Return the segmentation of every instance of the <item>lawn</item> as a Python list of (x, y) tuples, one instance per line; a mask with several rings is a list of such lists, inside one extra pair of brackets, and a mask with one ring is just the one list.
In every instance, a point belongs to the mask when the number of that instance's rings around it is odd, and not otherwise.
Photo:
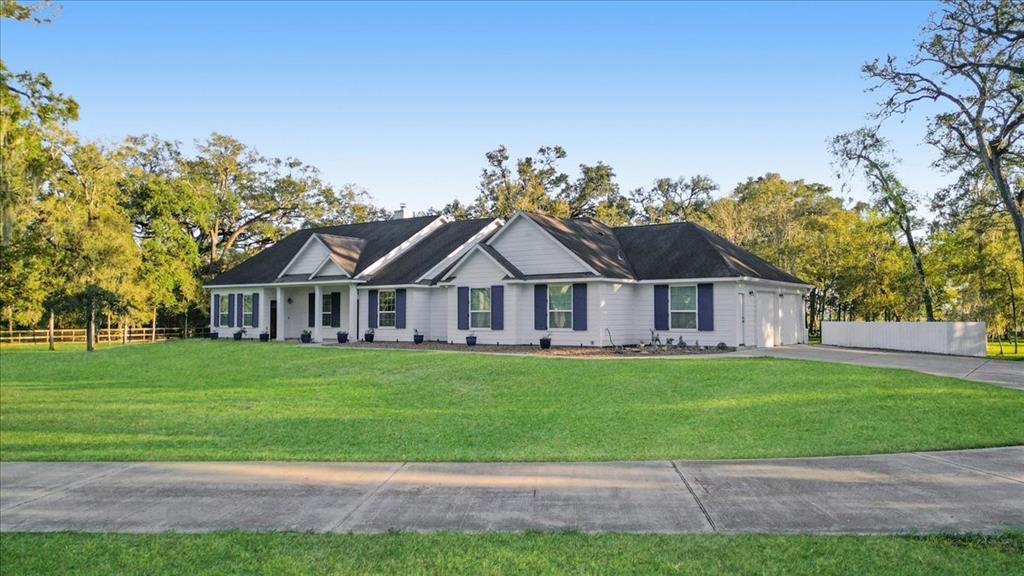
[(557, 533), (495, 534), (314, 534), (274, 533), (155, 534), (145, 535), (61, 533), (50, 534), (0, 534), (0, 550), (5, 576), (63, 574), (168, 574), (404, 574), (607, 574), (611, 573), (650, 574), (888, 574), (892, 575), (975, 574), (1007, 575), (1024, 573), (1024, 536), (1015, 533), (992, 536), (888, 536), (646, 535)]
[(1014, 346), (1013, 342), (993, 342), (989, 341), (987, 344), (987, 357), (996, 359), (1024, 361), (1024, 341), (1018, 343), (1017, 352), (1014, 352)]
[(0, 351), (0, 458), (7, 460), (205, 460), (470, 461), (631, 460), (678, 458), (743, 458), (871, 453), (1024, 444), (1024, 395), (1020, 391), (900, 370), (763, 358), (612, 360), (501, 356), (484, 354), (327, 348), (291, 344), (200, 340), (110, 347), (93, 352), (5, 348)]

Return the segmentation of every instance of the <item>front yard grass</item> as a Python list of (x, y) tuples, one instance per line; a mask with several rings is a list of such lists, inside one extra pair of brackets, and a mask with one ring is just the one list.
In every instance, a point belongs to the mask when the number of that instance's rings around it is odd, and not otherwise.
[(0, 535), (0, 552), (5, 576), (64, 574), (88, 575), (125, 574), (169, 575), (190, 574), (286, 575), (291, 574), (600, 574), (880, 574), (895, 575), (978, 574), (1007, 575), (1024, 573), (1024, 536), (1018, 533), (989, 536), (920, 536), (635, 535), (562, 533), (488, 534), (311, 534), (277, 533), (150, 534), (6, 533)]
[(202, 340), (109, 347), (95, 352), (0, 349), (0, 458), (4, 460), (323, 460), (346, 461), (552, 461), (750, 458), (876, 453), (1024, 444), (1024, 394), (1017, 390), (900, 370), (778, 359), (725, 357), (628, 360), (567, 359), (387, 350), (351, 350), (291, 344)]
[(1016, 353), (1012, 341), (1000, 341), (995, 342), (989, 341), (987, 344), (987, 356), (994, 359), (1024, 361), (1024, 342), (1018, 342)]

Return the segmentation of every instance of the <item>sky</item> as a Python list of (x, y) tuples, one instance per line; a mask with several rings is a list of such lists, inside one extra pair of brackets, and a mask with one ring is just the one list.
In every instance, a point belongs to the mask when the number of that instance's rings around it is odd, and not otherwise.
[[(294, 157), (315, 166), (334, 184), (354, 183), (368, 190), (379, 204), (392, 209), (406, 202), (414, 211), (475, 198), (485, 152), (505, 144), (513, 157), (532, 155), (540, 145), (561, 145), (569, 152), (562, 168), (575, 177), (578, 163), (612, 165), (623, 191), (650, 184), (656, 178), (708, 174), (726, 193), (748, 178), (776, 171), (786, 178), (826, 183), (845, 196), (866, 199), (862, 180), (837, 177), (825, 145), (830, 136), (865, 125), (879, 95), (868, 93), (859, 66), (874, 57), (907, 56), (934, 3), (584, 3), (475, 3), (77, 2), (65, 2), (51, 25), (4, 22), (0, 31), (0, 55), (10, 69), (47, 73), (58, 90), (74, 97), (82, 107), (75, 128), (84, 138), (113, 143), (130, 134), (148, 133), (189, 145), (213, 132), (231, 135), (268, 156)], [(927, 194), (951, 179), (930, 166), (936, 152), (923, 143), (926, 116), (922, 112), (902, 121), (889, 121), (883, 130), (901, 156), (900, 175), (911, 188)]]

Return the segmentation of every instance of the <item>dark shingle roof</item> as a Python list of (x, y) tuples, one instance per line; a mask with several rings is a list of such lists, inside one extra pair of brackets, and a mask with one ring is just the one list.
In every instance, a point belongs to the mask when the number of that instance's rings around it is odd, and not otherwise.
[(372, 285), (392, 285), (411, 284), (480, 231), (495, 219), (476, 219), (451, 222), (434, 231), (372, 276), (366, 284)]
[(299, 230), (287, 236), (272, 246), (256, 254), (207, 283), (209, 286), (243, 284), (265, 284), (275, 282), (280, 274), (313, 233), (328, 235), (341, 236), (364, 240), (365, 244), (358, 257), (353, 275), (357, 274), (435, 220), (436, 216), (421, 217), (361, 223)]
[(629, 262), (611, 228), (604, 224), (591, 219), (576, 219), (564, 220), (533, 213), (523, 213), (596, 271), (601, 277), (632, 279), (634, 275)]
[(315, 236), (321, 240), (328, 249), (332, 260), (350, 275), (354, 275), (362, 251), (365, 247), (367, 243), (366, 239), (346, 236), (322, 233), (316, 233)]
[(748, 277), (785, 282), (805, 284), (801, 280), (700, 226), (689, 222), (667, 224), (621, 227), (614, 228), (614, 234), (632, 266), (638, 280), (651, 279)]

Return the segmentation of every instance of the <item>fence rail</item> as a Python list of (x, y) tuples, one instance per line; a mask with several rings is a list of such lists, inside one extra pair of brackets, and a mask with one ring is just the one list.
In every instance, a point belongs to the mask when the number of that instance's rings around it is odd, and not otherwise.
[(986, 324), (982, 322), (840, 322), (824, 321), (822, 325), (822, 344), (848, 347), (899, 350), (953, 355), (976, 356), (984, 357), (986, 353)]
[[(209, 336), (209, 329), (204, 327), (185, 330), (179, 327), (158, 327), (154, 330), (149, 327), (132, 327), (128, 328), (96, 328), (96, 343), (157, 341), (185, 338), (204, 337)], [(0, 343), (16, 344), (27, 343), (47, 343), (49, 332), (45, 329), (34, 329), (32, 330), (0, 330)], [(81, 328), (54, 329), (54, 342), (65, 343), (86, 342), (86, 329)]]

